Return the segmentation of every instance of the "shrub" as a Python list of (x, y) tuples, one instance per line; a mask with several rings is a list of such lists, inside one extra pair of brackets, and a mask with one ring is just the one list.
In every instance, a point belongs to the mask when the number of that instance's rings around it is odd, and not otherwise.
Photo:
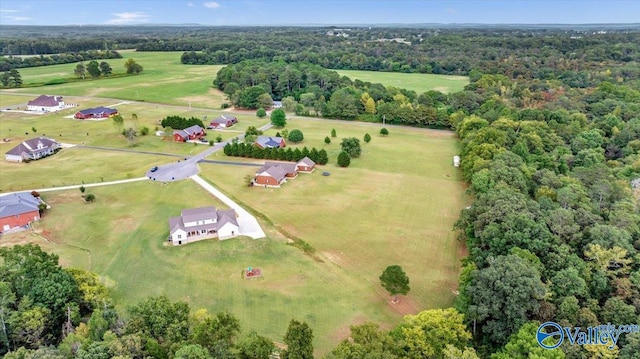
[(381, 128), (380, 133), (380, 135), (387, 136), (389, 133), (389, 131), (385, 128)]
[(221, 141), (222, 143), (223, 138), (222, 140), (222, 136), (218, 135), (216, 138), (216, 142), (220, 143)]
[(325, 144), (330, 144), (331, 142), (331, 140), (327, 135), (324, 140)]
[(336, 130), (334, 129), (332, 129), (331, 133), (331, 137), (335, 137), (333, 138), (337, 137)]
[(95, 200), (95, 195), (91, 194), (88, 194), (84, 196), (84, 200), (87, 202), (94, 202)]
[(371, 137), (367, 132), (364, 136), (364, 141), (365, 143), (369, 143), (371, 141)]
[(267, 116), (266, 112), (264, 108), (259, 108), (256, 113), (256, 116), (260, 118), (263, 118)]
[(304, 139), (304, 137), (302, 131), (298, 129), (294, 129), (290, 131), (288, 138), (288, 140), (294, 143), (298, 143), (303, 141)]
[(142, 127), (140, 131), (140, 134), (143, 136), (145, 136), (149, 134), (149, 128), (147, 127)]
[(340, 167), (348, 167), (350, 164), (350, 157), (348, 153), (344, 151), (341, 151), (338, 157), (337, 162)]

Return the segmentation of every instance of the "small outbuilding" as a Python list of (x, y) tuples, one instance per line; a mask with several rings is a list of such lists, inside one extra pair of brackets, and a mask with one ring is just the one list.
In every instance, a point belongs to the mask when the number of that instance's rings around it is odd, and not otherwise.
[(456, 155), (456, 156), (453, 157), (453, 163), (454, 167), (459, 167), (460, 165), (460, 157)]

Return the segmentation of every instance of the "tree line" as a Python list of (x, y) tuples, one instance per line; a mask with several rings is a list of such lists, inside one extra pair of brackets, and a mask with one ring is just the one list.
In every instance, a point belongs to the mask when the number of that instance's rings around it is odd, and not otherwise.
[(292, 149), (291, 147), (287, 148), (262, 148), (251, 143), (237, 142), (227, 143), (223, 149), (224, 154), (228, 156), (245, 157), (260, 159), (276, 160), (297, 162), (306, 157), (308, 157), (317, 164), (324, 165), (328, 163), (328, 155), (325, 149), (318, 150), (314, 147), (310, 151), (305, 145), (302, 149), (298, 148)]
[(43, 66), (59, 64), (73, 63), (81, 61), (86, 61), (110, 59), (123, 58), (117, 51), (94, 51), (83, 51), (72, 53), (65, 53), (48, 55), (32, 56), (0, 56), (0, 71), (7, 71), (20, 68)]

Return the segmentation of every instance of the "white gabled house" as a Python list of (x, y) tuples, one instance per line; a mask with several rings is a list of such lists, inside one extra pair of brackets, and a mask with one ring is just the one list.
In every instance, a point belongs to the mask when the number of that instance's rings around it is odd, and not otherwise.
[(180, 217), (173, 217), (169, 219), (169, 240), (174, 245), (180, 245), (211, 238), (217, 238), (221, 240), (235, 237), (239, 235), (239, 229), (235, 210), (217, 210), (214, 206), (205, 207), (182, 210)]
[(5, 159), (10, 162), (20, 162), (39, 159), (53, 154), (62, 146), (57, 142), (55, 140), (44, 137), (40, 137), (31, 139), (30, 139), (21, 143), (7, 152), (5, 154)]

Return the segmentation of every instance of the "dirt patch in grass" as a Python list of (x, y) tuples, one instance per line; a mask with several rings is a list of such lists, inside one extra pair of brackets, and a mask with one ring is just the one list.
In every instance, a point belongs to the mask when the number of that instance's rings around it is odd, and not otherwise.
[(410, 296), (398, 296), (398, 300), (395, 304), (390, 297), (387, 302), (391, 309), (402, 315), (413, 315), (418, 313), (423, 308)]
[(350, 338), (350, 330), (351, 326), (361, 325), (367, 322), (367, 318), (361, 315), (357, 315), (353, 320), (351, 324), (340, 327), (329, 334), (332, 341), (339, 342), (345, 339)]

